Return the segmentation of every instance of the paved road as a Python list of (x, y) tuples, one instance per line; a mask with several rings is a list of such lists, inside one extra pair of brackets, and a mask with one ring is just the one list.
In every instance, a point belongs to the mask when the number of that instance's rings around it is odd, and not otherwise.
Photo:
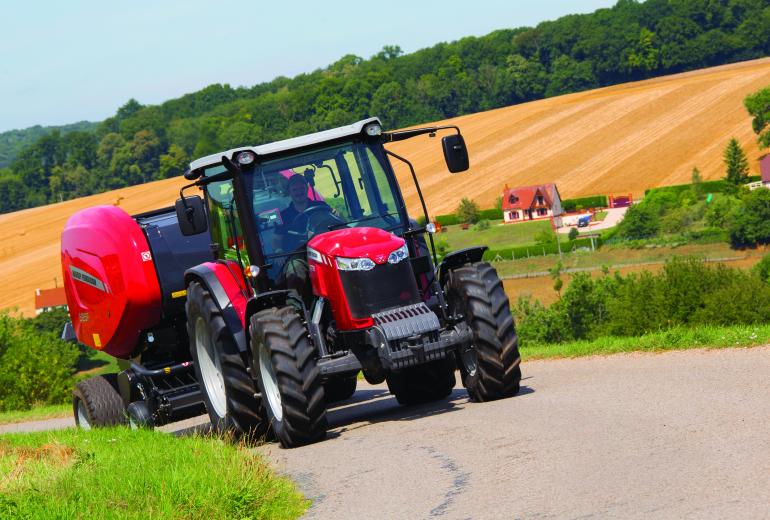
[(465, 391), (458, 388), (447, 401), (408, 409), (399, 407), (382, 387), (363, 387), (352, 403), (330, 411), (331, 438), (316, 445), (285, 451), (272, 444), (260, 449), (282, 471), (293, 477), (307, 496), (315, 501), (307, 517), (327, 519), (402, 518), (492, 519), (497, 518), (770, 518), (770, 347), (750, 349), (678, 352), (655, 355), (632, 355), (525, 363), (522, 394), (512, 399), (484, 404), (469, 403)]

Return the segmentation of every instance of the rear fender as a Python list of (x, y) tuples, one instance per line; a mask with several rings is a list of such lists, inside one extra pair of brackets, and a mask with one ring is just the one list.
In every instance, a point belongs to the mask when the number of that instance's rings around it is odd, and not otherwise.
[(481, 261), (484, 253), (489, 248), (486, 246), (470, 247), (452, 252), (445, 256), (439, 265), (439, 278), (440, 284), (443, 288), (449, 272), (464, 265)]
[(249, 351), (245, 332), (247, 303), (252, 294), (250, 288), (246, 282), (237, 263), (230, 261), (219, 261), (215, 262), (207, 262), (194, 267), (185, 272), (185, 284), (186, 288), (193, 281), (198, 281), (206, 288), (221, 312), (226, 324), (232, 335), (241, 353)]

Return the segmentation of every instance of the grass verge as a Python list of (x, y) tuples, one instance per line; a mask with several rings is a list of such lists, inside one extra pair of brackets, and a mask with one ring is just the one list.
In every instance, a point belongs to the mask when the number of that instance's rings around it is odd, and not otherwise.
[(759, 346), (770, 343), (770, 325), (745, 325), (725, 327), (712, 326), (680, 327), (636, 337), (622, 337), (606, 336), (591, 340), (577, 341), (559, 344), (541, 345), (522, 345), (521, 352), (525, 360), (578, 357), (594, 355), (604, 355), (628, 352), (656, 352), (672, 350), (684, 350), (696, 348), (719, 348)]
[(29, 410), (0, 412), (0, 425), (39, 420), (62, 417), (67, 417), (73, 414), (71, 403), (66, 404), (50, 405), (35, 407)]
[(198, 437), (177, 437), (152, 431), (133, 431), (123, 428), (86, 431), (69, 430), (0, 436), (0, 518), (50, 518), (52, 514), (60, 519), (93, 518), (137, 519), (245, 518), (292, 519), (301, 515), (308, 505), (289, 480), (275, 475), (259, 457), (243, 448), (219, 439)]

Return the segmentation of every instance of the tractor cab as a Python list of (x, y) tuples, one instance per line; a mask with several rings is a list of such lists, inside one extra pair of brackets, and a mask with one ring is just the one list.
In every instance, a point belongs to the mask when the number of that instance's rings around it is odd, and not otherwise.
[[(246, 155), (253, 163), (241, 165), (246, 215), (239, 216), (231, 179), (215, 182), (205, 186), (213, 236), (221, 258), (237, 261), (238, 253), (245, 264), (253, 264), (242, 233), (241, 218), (251, 220), (256, 233), (253, 250), (258, 248), (261, 258), (260, 269), (264, 269), (263, 282), (267, 290), (285, 289), (286, 265), (290, 259), (305, 256), (308, 241), (317, 236), (337, 230), (353, 228), (376, 228), (401, 236), (410, 226), (401, 196), (381, 145), (358, 134), (347, 140), (308, 150), (294, 150), (260, 159), (250, 150), (242, 150), (236, 155), (242, 162)], [(221, 162), (202, 169), (204, 178), (222, 174), (227, 170)]]

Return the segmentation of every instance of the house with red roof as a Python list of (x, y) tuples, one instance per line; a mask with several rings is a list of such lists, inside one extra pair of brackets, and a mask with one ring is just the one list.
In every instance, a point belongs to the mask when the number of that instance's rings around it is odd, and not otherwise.
[(505, 187), (502, 199), (502, 209), (505, 223), (513, 223), (537, 220), (553, 219), (555, 227), (561, 227), (561, 216), (563, 212), (560, 195), (555, 183), (515, 188)]
[(760, 165), (761, 181), (764, 186), (770, 186), (770, 153), (760, 159)]

